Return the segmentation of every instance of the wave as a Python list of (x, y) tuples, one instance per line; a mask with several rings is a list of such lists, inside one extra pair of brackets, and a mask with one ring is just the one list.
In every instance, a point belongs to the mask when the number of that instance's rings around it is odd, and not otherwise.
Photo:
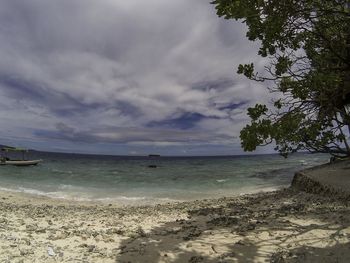
[(92, 199), (84, 197), (72, 196), (64, 192), (45, 192), (40, 190), (29, 188), (19, 187), (15, 189), (11, 188), (8, 188), (0, 187), (1, 192), (2, 191), (18, 193), (22, 193), (27, 194), (39, 196), (52, 198), (55, 199), (64, 199), (78, 201), (93, 201)]
[(305, 160), (300, 160), (299, 163), (300, 161), (301, 165), (306, 166), (310, 164)]
[(220, 179), (216, 180), (216, 182), (221, 183), (228, 181), (228, 179)]
[[(105, 203), (128, 204), (150, 204), (172, 202), (180, 201), (176, 199), (167, 198), (163, 198), (140, 196), (126, 196), (104, 197), (97, 197), (89, 196), (88, 193), (80, 193), (80, 196), (77, 196), (77, 194), (73, 194), (69, 192), (55, 191), (57, 192), (47, 192), (31, 188), (19, 187), (15, 189), (11, 188), (0, 187), (0, 191), (11, 192), (16, 193), (20, 193), (38, 196), (51, 198), (52, 199), (58, 199), (87, 202), (100, 202)], [(67, 184), (68, 188), (71, 186)], [(81, 196), (85, 194), (87, 196)]]
[(76, 186), (68, 184), (59, 184), (58, 187), (58, 189), (63, 190), (68, 190), (73, 192), (74, 191), (80, 191), (84, 192), (85, 189), (85, 192), (87, 188), (88, 190), (88, 187), (78, 186)]
[(288, 186), (286, 185), (284, 186), (266, 186), (254, 188), (251, 188), (247, 189), (241, 193), (238, 194), (241, 196), (248, 194), (263, 193), (267, 192), (271, 192), (279, 190), (284, 188)]
[(58, 173), (63, 174), (61, 173), (66, 174), (73, 174), (73, 171), (69, 170), (65, 170), (55, 169), (51, 169), (51, 172), (56, 173)]
[(294, 173), (300, 168), (292, 166), (294, 167), (287, 167), (272, 169), (264, 171), (257, 171), (247, 177), (253, 178), (270, 179), (271, 179), (279, 177), (283, 177), (287, 176), (291, 177), (295, 174)]

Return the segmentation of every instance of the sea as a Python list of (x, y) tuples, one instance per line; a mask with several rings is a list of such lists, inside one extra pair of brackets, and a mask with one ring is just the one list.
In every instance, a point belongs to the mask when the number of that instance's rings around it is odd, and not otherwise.
[(186, 157), (148, 157), (89, 155), (34, 152), (29, 156), (33, 159), (41, 158), (43, 162), (36, 166), (20, 167), (6, 165), (0, 166), (0, 190), (5, 191), (26, 193), (53, 198), (77, 201), (99, 201), (120, 204), (149, 204), (223, 197), (278, 189), (289, 186), (296, 171), (317, 165), (325, 163), (329, 160), (329, 156), (324, 154), (314, 154), (300, 153), (291, 155), (286, 159), (277, 154), (263, 155), (228, 156)]

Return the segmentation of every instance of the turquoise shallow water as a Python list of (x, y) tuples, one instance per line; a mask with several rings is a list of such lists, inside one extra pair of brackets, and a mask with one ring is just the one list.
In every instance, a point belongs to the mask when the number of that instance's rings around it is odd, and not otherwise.
[[(45, 161), (38, 166), (26, 167), (0, 166), (0, 190), (29, 193), (57, 198), (62, 198), (74, 200), (97, 200), (122, 203), (147, 203), (162, 202), (174, 200), (187, 200), (235, 195), (263, 190), (273, 189), (288, 186), (291, 181), (295, 171), (326, 162), (329, 156), (319, 154), (297, 154), (286, 159), (277, 155), (241, 156), (213, 157), (163, 157), (159, 158), (139, 157), (122, 157), (44, 153), (35, 153), (33, 158), (41, 158)], [(158, 168), (149, 168), (148, 165), (156, 165)]]

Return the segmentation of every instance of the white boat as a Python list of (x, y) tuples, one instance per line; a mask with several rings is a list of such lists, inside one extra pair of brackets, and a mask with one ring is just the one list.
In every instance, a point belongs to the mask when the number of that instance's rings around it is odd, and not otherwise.
[(5, 160), (5, 161), (0, 163), (0, 164), (4, 165), (8, 165), (23, 166), (27, 166), (36, 165), (43, 161), (40, 159), (38, 160)]
[[(1, 165), (5, 165), (24, 166), (30, 166), (39, 164), (39, 163), (43, 161), (41, 159), (33, 160), (27, 160), (25, 157), (25, 153), (30, 152), (26, 149), (9, 147), (5, 147), (1, 149), (0, 164)], [(12, 160), (4, 153), (8, 153), (10, 152), (18, 152), (22, 154), (22, 159), (12, 159)]]

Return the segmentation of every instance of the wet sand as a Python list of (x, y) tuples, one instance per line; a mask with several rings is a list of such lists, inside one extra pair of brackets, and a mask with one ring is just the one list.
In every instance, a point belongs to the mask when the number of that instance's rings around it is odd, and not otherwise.
[(0, 262), (191, 262), (350, 262), (350, 200), (334, 196), (308, 193), (292, 188), (272, 192), (253, 194), (236, 197), (215, 199), (147, 206), (119, 206), (112, 204), (73, 202), (0, 191)]

